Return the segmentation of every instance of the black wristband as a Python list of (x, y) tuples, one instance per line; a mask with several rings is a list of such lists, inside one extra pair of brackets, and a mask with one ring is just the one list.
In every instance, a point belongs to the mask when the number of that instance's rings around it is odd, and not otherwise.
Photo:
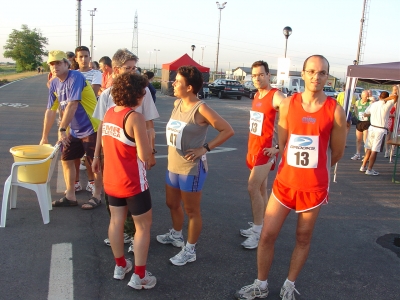
[(59, 128), (59, 131), (62, 132), (66, 132), (66, 129), (64, 128)]
[(204, 143), (203, 146), (209, 153), (211, 150), (209, 147), (208, 143)]
[(157, 153), (156, 149), (153, 148), (153, 150), (152, 154), (156, 154)]

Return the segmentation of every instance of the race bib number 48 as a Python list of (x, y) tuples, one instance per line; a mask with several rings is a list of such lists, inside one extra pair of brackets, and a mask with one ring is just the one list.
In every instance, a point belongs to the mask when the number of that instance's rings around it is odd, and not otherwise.
[(170, 119), (166, 127), (166, 134), (167, 144), (180, 150), (182, 150), (181, 147), (181, 142), (183, 130), (187, 123), (181, 121), (173, 120), (175, 119)]
[(257, 136), (261, 136), (262, 134), (262, 127), (264, 115), (262, 113), (255, 111), (250, 110), (250, 125), (249, 129), (251, 133), (257, 135)]
[(319, 136), (299, 135), (291, 134), (288, 145), (287, 154), (287, 163), (293, 167), (302, 168), (317, 168), (318, 164), (318, 156)]

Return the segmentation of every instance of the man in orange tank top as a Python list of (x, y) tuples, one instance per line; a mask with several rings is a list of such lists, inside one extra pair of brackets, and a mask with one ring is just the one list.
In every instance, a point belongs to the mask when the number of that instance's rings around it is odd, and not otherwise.
[(267, 191), (267, 180), (270, 170), (274, 170), (275, 165), (279, 151), (278, 148), (277, 131), (278, 109), (281, 102), (285, 98), (281, 91), (270, 86), (270, 74), (268, 64), (263, 61), (255, 61), (252, 66), (252, 80), (258, 91), (254, 97), (251, 111), (250, 112), (248, 151), (246, 162), (251, 171), (248, 182), (248, 189), (251, 202), (253, 218), (253, 222), (248, 223), (252, 226), (248, 229), (241, 229), (240, 234), (248, 238), (241, 245), (248, 249), (253, 249), (257, 248), (263, 223), (263, 218), (266, 205), (268, 200)]
[(237, 291), (235, 296), (239, 299), (247, 299), (264, 298), (268, 296), (268, 284), (267, 280), (273, 259), (275, 242), (286, 218), (292, 209), (298, 213), (296, 233), (296, 244), (291, 259), (287, 279), (281, 288), (280, 297), (285, 300), (295, 300), (294, 292), (298, 293), (295, 288), (294, 283), (306, 261), (309, 252), (312, 234), (321, 205), (327, 202), (330, 167), (334, 165), (340, 160), (344, 153), (346, 138), (346, 118), (343, 108), (332, 98), (326, 96), (323, 91), (329, 72), (329, 64), (325, 57), (318, 55), (313, 55), (306, 59), (303, 66), (302, 77), (305, 82), (305, 91), (283, 100), (279, 108), (280, 115), (278, 125), (279, 147), (282, 159), (279, 165), (278, 172), (268, 204), (265, 212), (264, 223), (260, 239), (257, 256), (258, 276), (254, 283)]

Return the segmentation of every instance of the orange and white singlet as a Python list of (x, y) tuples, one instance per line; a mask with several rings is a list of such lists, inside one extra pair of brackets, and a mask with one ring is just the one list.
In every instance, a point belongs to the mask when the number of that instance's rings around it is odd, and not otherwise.
[[(272, 88), (263, 98), (259, 99), (259, 92), (257, 92), (253, 99), (252, 108), (250, 112), (250, 130), (248, 142), (248, 154), (255, 155), (259, 154), (264, 148), (270, 148), (274, 146), (273, 144), (274, 132), (276, 132), (275, 124), (277, 120), (278, 116), (277, 111), (273, 106), (273, 97), (275, 93), (278, 89)], [(275, 142), (277, 145), (277, 140)]]
[(102, 141), (104, 157), (104, 169), (103, 176), (104, 190), (108, 195), (119, 198), (125, 198), (133, 196), (142, 192), (149, 188), (146, 176), (145, 164), (141, 161), (137, 155), (136, 145), (133, 139), (125, 134), (123, 121), (125, 116), (132, 108), (126, 108), (118, 112), (114, 111), (115, 107), (111, 107), (106, 113), (103, 120), (102, 135)]
[(288, 137), (283, 156), (278, 168), (276, 179), (279, 183), (296, 190), (307, 192), (316, 192), (328, 189), (331, 163), (331, 151), (329, 145), (331, 132), (333, 127), (334, 115), (337, 103), (335, 99), (328, 97), (320, 109), (316, 112), (310, 113), (305, 111), (302, 106), (302, 97), (301, 92), (293, 95), (290, 101), (287, 118), (288, 130)]

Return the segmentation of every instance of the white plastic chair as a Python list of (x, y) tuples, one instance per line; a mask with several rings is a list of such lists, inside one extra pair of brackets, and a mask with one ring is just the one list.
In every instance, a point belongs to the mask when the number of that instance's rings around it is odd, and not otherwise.
[[(45, 159), (36, 161), (18, 162), (13, 163), (11, 170), (11, 175), (7, 179), (4, 186), (3, 199), (2, 205), (0, 227), (5, 227), (6, 221), (8, 199), (11, 199), (10, 204), (10, 209), (16, 208), (17, 194), (18, 186), (32, 190), (36, 192), (44, 224), (48, 224), (50, 221), (49, 210), (52, 210), (51, 199), (50, 182), (55, 166), (60, 148), (60, 144), (56, 144), (52, 153)], [(23, 166), (42, 164), (50, 159), (52, 160), (49, 166), (47, 181), (44, 183), (36, 183), (22, 182), (17, 179), (18, 167)]]

